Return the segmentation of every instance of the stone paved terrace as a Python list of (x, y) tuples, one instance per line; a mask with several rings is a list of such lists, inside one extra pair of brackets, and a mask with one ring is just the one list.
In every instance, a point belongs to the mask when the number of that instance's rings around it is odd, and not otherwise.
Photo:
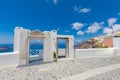
[(46, 64), (41, 65), (37, 65), (25, 67), (19, 67), (17, 68), (13, 67), (1, 68), (0, 71), (0, 80), (57, 80), (65, 78), (72, 76), (74, 76), (84, 72), (89, 71), (89, 70), (103, 67), (111, 65), (115, 65), (120, 63), (119, 60), (120, 62), (120, 56), (116, 56), (118, 57), (104, 57), (98, 58), (94, 57), (90, 58), (72, 59), (62, 59), (57, 62)]
[[(103, 74), (110, 71), (117, 69), (119, 69), (120, 68), (120, 64), (111, 64), (113, 65), (104, 66), (99, 68), (91, 69), (88, 70), (84, 72), (80, 73), (79, 74), (68, 77), (61, 79), (62, 80), (74, 80), (72, 79), (77, 80), (90, 80), (88, 79), (93, 80), (96, 75)], [(105, 79), (107, 78), (104, 77), (103, 79), (101, 76), (100, 80)], [(99, 78), (100, 77), (95, 77), (98, 79), (94, 79), (96, 80), (100, 79)]]
[(105, 73), (99, 74), (90, 78), (86, 79), (87, 80), (120, 80), (120, 68), (117, 69), (113, 70), (112, 70)]

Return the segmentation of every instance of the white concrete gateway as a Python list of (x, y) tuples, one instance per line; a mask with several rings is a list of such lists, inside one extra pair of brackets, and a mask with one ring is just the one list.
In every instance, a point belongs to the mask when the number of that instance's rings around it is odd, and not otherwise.
[(21, 27), (16, 27), (14, 33), (14, 52), (18, 52), (19, 56), (18, 63), (18, 65), (25, 65), (29, 64), (30, 56), (29, 52), (30, 42), (31, 39), (39, 40), (42, 39), (44, 40), (43, 49), (43, 61), (46, 62), (52, 62), (53, 60), (53, 52), (56, 52), (57, 54), (58, 57), (58, 39), (66, 39), (67, 43), (66, 44), (67, 48), (66, 46), (66, 58), (74, 58), (74, 37), (71, 35), (57, 35), (57, 31), (56, 30), (48, 31), (40, 32), (42, 31), (36, 30), (32, 31), (32, 32), (28, 29), (24, 29)]

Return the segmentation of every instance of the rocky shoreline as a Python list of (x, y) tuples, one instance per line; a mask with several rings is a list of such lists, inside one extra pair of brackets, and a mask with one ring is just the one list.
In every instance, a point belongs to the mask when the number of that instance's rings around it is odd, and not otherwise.
[[(81, 73), (87, 71), (87, 70), (101, 67), (109, 65), (114, 64), (120, 63), (119, 60), (120, 62), (120, 56), (116, 56), (118, 57), (113, 57), (97, 58), (89, 58), (73, 59), (66, 59), (60, 60), (57, 62), (46, 64), (37, 65), (24, 67), (14, 68), (16, 67), (1, 68), (0, 71), (0, 80), (57, 80), (67, 77)], [(90, 80), (92, 80), (91, 78)]]

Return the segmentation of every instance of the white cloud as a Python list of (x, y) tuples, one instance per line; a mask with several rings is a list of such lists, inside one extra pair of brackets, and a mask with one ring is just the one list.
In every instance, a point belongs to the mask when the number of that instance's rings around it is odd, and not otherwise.
[(83, 31), (79, 31), (78, 30), (77, 35), (84, 35), (84, 32)]
[(95, 33), (101, 28), (104, 23), (105, 22), (97, 23), (99, 22), (94, 22), (91, 26), (90, 25), (86, 31), (86, 33)]
[(70, 25), (72, 25), (72, 29), (78, 30), (82, 28), (83, 26), (84, 28), (84, 24), (82, 23), (76, 22), (72, 24)]
[(47, 2), (51, 2), (56, 5), (57, 4), (59, 0), (46, 0)]
[(92, 10), (88, 8), (87, 8), (80, 9), (80, 12), (83, 13), (87, 13), (91, 11)]
[(110, 34), (112, 34), (112, 28), (104, 28), (103, 31), (103, 33)]
[(53, 3), (56, 4), (57, 4), (58, 0), (53, 0)]
[(74, 39), (75, 45), (79, 43), (83, 42), (83, 39), (79, 38), (76, 38)]
[(112, 26), (114, 27), (112, 28), (107, 27), (103, 29), (103, 33), (110, 34), (114, 33), (115, 32), (119, 32), (120, 30), (120, 24), (116, 24)]
[(120, 31), (120, 24), (117, 24), (113, 25), (113, 31), (116, 32)]
[(108, 21), (108, 26), (111, 27), (115, 22), (116, 24), (117, 18), (109, 18)]
[(83, 41), (80, 39), (75, 39), (75, 43), (79, 43)]
[(75, 5), (74, 10), (80, 13), (87, 13), (91, 11), (91, 9), (89, 8), (81, 8), (76, 6)]
[(80, 12), (79, 11), (80, 8), (76, 6), (74, 7), (74, 11)]
[(120, 15), (120, 11), (119, 13), (116, 15)]

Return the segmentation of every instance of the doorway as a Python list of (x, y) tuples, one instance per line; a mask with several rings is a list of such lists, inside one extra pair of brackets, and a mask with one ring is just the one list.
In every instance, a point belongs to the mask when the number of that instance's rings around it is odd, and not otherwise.
[(69, 43), (68, 45), (69, 41), (68, 38), (57, 38), (57, 55), (59, 59), (62, 58), (68, 58), (69, 56)]
[(29, 47), (29, 63), (34, 63), (40, 61), (42, 62), (43, 60), (43, 51), (44, 43), (43, 45), (44, 41), (45, 40), (39, 39), (41, 40), (31, 39), (30, 38)]

